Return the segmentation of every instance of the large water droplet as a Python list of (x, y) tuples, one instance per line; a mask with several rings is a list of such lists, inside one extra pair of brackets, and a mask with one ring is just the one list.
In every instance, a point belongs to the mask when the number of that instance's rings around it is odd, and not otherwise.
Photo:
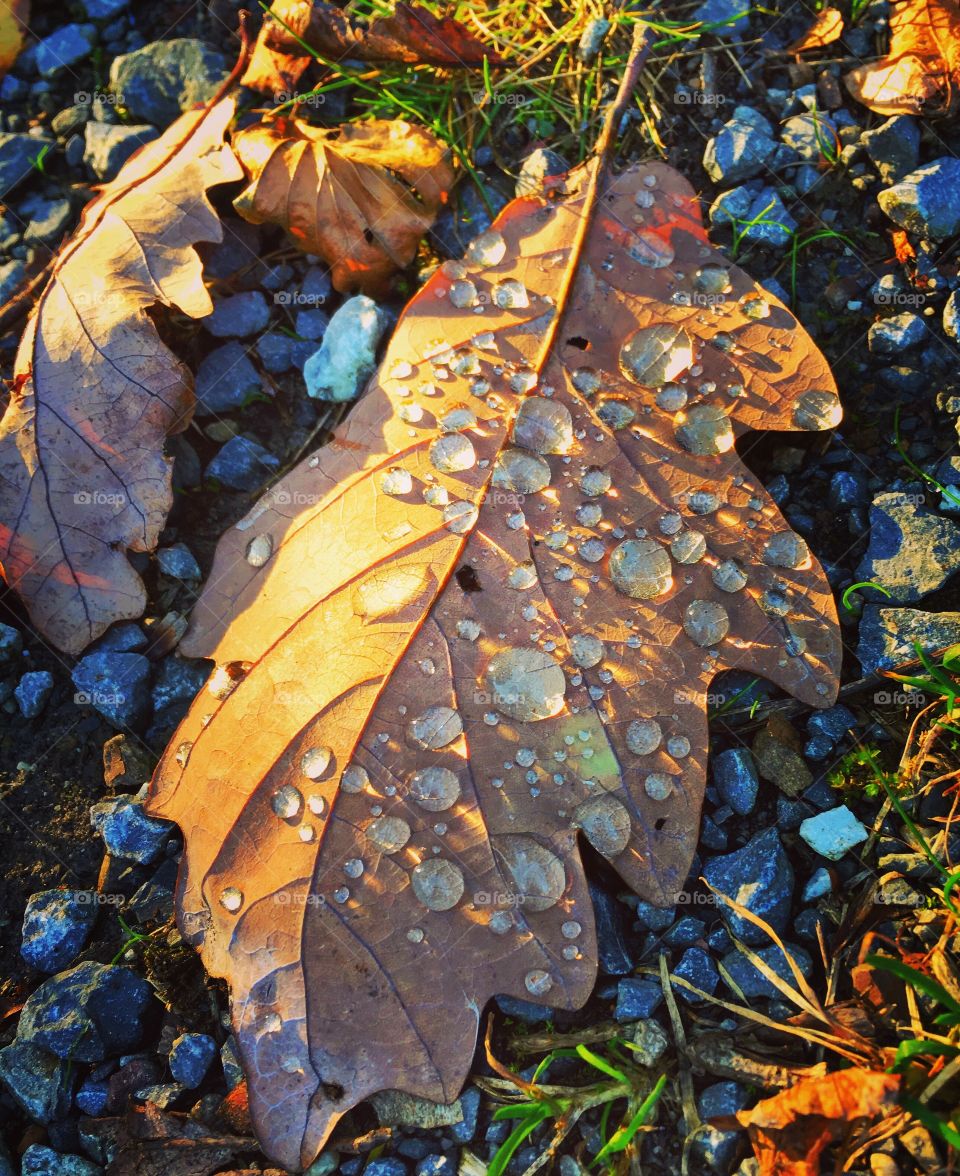
[(562, 860), (549, 849), (531, 837), (519, 834), (506, 834), (491, 839), (495, 854), (510, 876), (516, 888), (515, 902), (526, 910), (537, 912), (552, 908), (562, 897), (566, 887), (566, 876)]
[(719, 295), (730, 291), (729, 271), (724, 267), (714, 264), (708, 264), (698, 269), (694, 277), (694, 285), (699, 292), (712, 295)]
[(798, 535), (791, 531), (785, 531), (774, 534), (769, 538), (764, 546), (762, 558), (769, 565), (795, 569), (800, 567), (810, 559), (809, 549), (805, 541)]
[(542, 396), (530, 396), (522, 402), (513, 427), (513, 440), (519, 445), (539, 453), (561, 454), (567, 452), (573, 441), (573, 424), (571, 414), (565, 405)]
[(544, 720), (559, 713), (563, 709), (566, 681), (562, 668), (550, 654), (536, 648), (520, 647), (509, 647), (494, 655), (487, 667), (485, 678), (487, 688), (497, 709), (508, 717), (524, 721)]
[(431, 706), (408, 725), (408, 734), (411, 742), (424, 749), (438, 749), (448, 745), (461, 735), (463, 728), (462, 719), (459, 713), (446, 706)]
[(740, 566), (734, 560), (725, 560), (716, 566), (712, 572), (713, 583), (724, 592), (733, 593), (740, 591), (747, 585), (748, 578)]
[(243, 894), (236, 886), (228, 886), (221, 891), (220, 898), (220, 903), (228, 912), (233, 913), (239, 910), (243, 903)]
[(525, 986), (527, 990), (532, 996), (539, 997), (546, 995), (553, 986), (553, 981), (550, 975), (545, 971), (537, 969), (527, 973), (525, 977)]
[(574, 823), (581, 828), (592, 846), (606, 857), (612, 857), (622, 852), (629, 843), (631, 832), (631, 823), (629, 815), (623, 804), (608, 794), (602, 794), (591, 798), (578, 806), (574, 813)]
[(466, 250), (465, 259), (468, 263), (489, 267), (499, 265), (505, 256), (506, 248), (506, 241), (498, 230), (489, 230), (475, 237)]
[(414, 868), (411, 875), (411, 884), (415, 895), (426, 908), (433, 911), (444, 911), (454, 908), (462, 897), (465, 886), (463, 874), (453, 862), (443, 858), (433, 858), (423, 862)]
[(605, 651), (602, 641), (593, 635), (587, 634), (575, 634), (571, 639), (571, 652), (574, 662), (582, 668), (591, 668), (597, 665), (603, 659)]
[(545, 459), (520, 449), (506, 449), (500, 453), (496, 461), (492, 477), (493, 484), (498, 487), (519, 494), (534, 494), (544, 489), (550, 484), (551, 476), (550, 466)]
[(810, 391), (801, 395), (795, 403), (793, 411), (793, 422), (797, 428), (815, 431), (821, 431), (837, 426), (842, 418), (842, 408), (838, 397), (833, 393), (822, 391)]
[(390, 468), (380, 476), (380, 488), (383, 493), (393, 496), (402, 496), (412, 492), (413, 482), (410, 472), (400, 467), (394, 467)]
[(432, 766), (413, 773), (409, 780), (409, 790), (411, 798), (423, 809), (433, 812), (445, 811), (454, 805), (460, 796), (460, 785), (457, 775), (446, 767)]
[(380, 851), (389, 854), (395, 853), (404, 847), (410, 839), (411, 833), (411, 828), (405, 820), (395, 817), (382, 817), (375, 820), (368, 825), (365, 831), (366, 838)]
[(665, 800), (673, 790), (673, 782), (669, 776), (663, 773), (651, 773), (645, 778), (644, 785), (645, 791), (650, 798), (656, 800)]
[(730, 625), (729, 616), (725, 608), (717, 602), (706, 600), (695, 600), (688, 605), (684, 613), (683, 628), (692, 641), (699, 646), (708, 647), (716, 645), (727, 635)]
[(658, 722), (652, 719), (639, 719), (631, 722), (626, 733), (626, 743), (629, 750), (638, 755), (649, 755), (659, 747), (662, 739), (662, 730)]
[(320, 779), (328, 770), (331, 764), (333, 756), (332, 748), (326, 746), (321, 746), (312, 749), (305, 753), (301, 759), (300, 764), (301, 771), (311, 780)]
[(300, 812), (304, 800), (299, 790), (292, 785), (286, 783), (272, 796), (271, 803), (274, 812), (283, 819), (295, 818)]
[(682, 385), (675, 383), (666, 383), (656, 392), (656, 404), (665, 411), (674, 412), (680, 411), (687, 405), (688, 393)]
[(574, 387), (585, 395), (592, 395), (601, 387), (601, 380), (599, 374), (592, 368), (578, 368), (571, 373), (571, 381)]
[(698, 562), (706, 552), (706, 539), (700, 532), (692, 531), (685, 531), (679, 535), (672, 541), (670, 550), (673, 557), (679, 564), (688, 565)]
[(730, 420), (719, 406), (706, 404), (692, 407), (675, 430), (677, 439), (684, 449), (697, 456), (714, 456), (727, 452), (733, 448), (735, 438)]
[(457, 308), (470, 308), (477, 305), (478, 297), (477, 288), (471, 280), (461, 279), (453, 282), (449, 289), (449, 298), (452, 305)]
[(667, 550), (654, 540), (645, 539), (641, 540), (628, 540), (621, 543), (611, 553), (609, 564), (611, 579), (618, 590), (635, 599), (651, 599), (668, 591), (672, 585), (672, 564)]
[(366, 770), (358, 764), (350, 764), (344, 770), (341, 776), (340, 787), (342, 791), (352, 794), (358, 794), (365, 790), (370, 784), (370, 779)]
[(450, 473), (466, 471), (476, 464), (476, 452), (470, 440), (461, 434), (449, 433), (438, 438), (430, 445), (429, 454), (431, 463), (438, 471)]
[(530, 305), (529, 298), (526, 288), (522, 282), (516, 279), (507, 279), (496, 284), (493, 290), (493, 300), (500, 309), (525, 309)]
[(245, 555), (246, 562), (251, 566), (257, 568), (264, 566), (270, 558), (273, 552), (273, 540), (271, 534), (261, 534), (251, 539), (247, 545)]
[(675, 379), (693, 364), (693, 346), (691, 338), (683, 328), (669, 323), (660, 323), (653, 327), (641, 328), (628, 338), (619, 355), (620, 368), (624, 375), (638, 383), (650, 387), (657, 387)]
[(478, 507), (473, 503), (465, 501), (458, 501), (449, 504), (443, 508), (443, 521), (448, 530), (456, 534), (466, 534), (475, 524), (479, 515)]
[(670, 242), (651, 229), (641, 229), (633, 235), (628, 250), (629, 256), (643, 265), (653, 268), (663, 268), (672, 264), (675, 257), (675, 252)]

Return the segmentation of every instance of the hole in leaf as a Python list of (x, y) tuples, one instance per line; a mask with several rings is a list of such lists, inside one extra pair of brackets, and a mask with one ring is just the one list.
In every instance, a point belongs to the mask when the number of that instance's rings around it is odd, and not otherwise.
[(655, 831), (661, 831), (667, 822), (667, 818), (661, 817), (656, 820), (655, 825)]
[(571, 346), (583, 351), (587, 351), (590, 350), (591, 344), (584, 336), (571, 336), (566, 341), (567, 345)]
[(470, 564), (465, 564), (459, 568), (455, 574), (457, 582), (463, 592), (468, 593), (479, 592), (483, 590), (478, 576), (475, 569)]
[(345, 1092), (343, 1087), (339, 1084), (334, 1082), (321, 1082), (321, 1088), (324, 1094), (330, 1101), (335, 1102), (342, 1100)]
[(372, 231), (368, 226), (363, 229), (363, 235), (364, 239), (367, 244), (372, 244), (374, 241), (374, 235)]

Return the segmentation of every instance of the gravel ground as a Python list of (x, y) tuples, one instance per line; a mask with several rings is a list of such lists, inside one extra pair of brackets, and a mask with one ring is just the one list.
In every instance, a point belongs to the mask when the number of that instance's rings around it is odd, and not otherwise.
[[(744, 16), (727, 43), (711, 37), (707, 53), (676, 59), (658, 126), (669, 158), (701, 190), (715, 241), (795, 310), (831, 363), (846, 411), (842, 428), (827, 436), (761, 435), (740, 450), (824, 565), (838, 594), (855, 581), (879, 581), (890, 596), (865, 588), (843, 612), (846, 697), (828, 712), (789, 711), (767, 722), (774, 690), (741, 674), (717, 681), (711, 769), (700, 849), (684, 904), (666, 913), (636, 902), (599, 860), (589, 859), (601, 929), (601, 973), (590, 1005), (571, 1016), (504, 998), (496, 1017), (501, 1045), (550, 1023), (561, 1030), (615, 1021), (629, 1034), (651, 1018), (670, 1030), (659, 980), (645, 973), (665, 950), (672, 972), (729, 998), (721, 963), (752, 1006), (782, 1020), (790, 1011), (732, 942), (731, 931), (762, 948), (756, 929), (724, 915), (698, 877), (728, 895), (754, 883), (750, 906), (775, 926), (821, 993), (831, 955), (851, 946), (848, 900), (885, 878), (870, 926), (882, 936), (917, 935), (930, 871), (853, 767), (839, 790), (828, 777), (859, 741), (897, 759), (918, 699), (864, 678), (911, 656), (914, 640), (931, 649), (960, 640), (958, 509), (917, 467), (945, 485), (960, 485), (957, 457), (960, 188), (957, 123), (875, 116), (851, 100), (839, 81), (841, 56), (870, 56), (886, 23), (886, 4), (872, 3), (857, 28), (818, 65), (796, 64), (779, 51), (803, 29), (803, 16)], [(261, 487), (330, 425), (329, 406), (306, 397), (302, 366), (320, 345), (375, 348), (403, 304), (402, 294), (362, 317), (331, 289), (323, 269), (266, 232), (232, 218), (221, 194), (227, 238), (204, 257), (218, 309), (206, 322), (169, 321), (164, 333), (199, 377), (195, 425), (169, 443), (178, 494), (157, 554), (132, 557), (150, 590), (144, 622), (117, 626), (73, 665), (40, 643), (11, 593), (2, 598), (0, 650), (0, 1176), (16, 1171), (94, 1176), (119, 1148), (91, 1124), (134, 1103), (188, 1114), (215, 1134), (244, 1130), (223, 1099), (240, 1078), (230, 1039), (225, 992), (172, 930), (172, 891), (181, 843), (176, 829), (143, 816), (139, 801), (154, 760), (209, 669), (173, 653), (178, 618), (190, 611), (220, 532), (244, 512)], [(216, 88), (233, 55), (231, 4), (129, 7), (128, 0), (80, 0), (65, 11), (45, 5), (31, 24), (38, 40), (2, 83), (0, 304), (57, 248), (97, 182), (110, 178), (133, 149)], [(353, 1112), (311, 1172), (400, 1176), (453, 1172), (464, 1146), (485, 1162), (508, 1129), (491, 1120), (491, 1100), (471, 1083), (451, 1124), (422, 1128), (424, 1109), (365, 1106)], [(703, 1130), (695, 1141), (693, 1172), (751, 1172), (744, 1134)], [(437, 257), (456, 256), (486, 218), (473, 190), (466, 186), (431, 238)], [(756, 1099), (757, 1087), (704, 1071), (695, 1077), (701, 1115), (728, 1114)], [(935, 1171), (922, 1131), (877, 1149), (872, 1172)], [(660, 1127), (644, 1140), (646, 1171), (679, 1171), (678, 1107), (667, 1101)], [(572, 1176), (597, 1148), (597, 1115), (585, 1115), (564, 1146), (559, 1169)], [(270, 1167), (250, 1140), (228, 1159), (195, 1171), (266, 1171)], [(518, 165), (544, 144), (519, 116), (503, 137)], [(495, 206), (510, 197), (518, 177), (476, 158)], [(721, 1032), (732, 1027), (679, 992), (683, 1013)], [(918, 818), (934, 832), (950, 801), (935, 793)], [(510, 1164), (520, 1174), (543, 1149), (535, 1134)], [(905, 227), (916, 257), (898, 262), (890, 232)], [(0, 362), (8, 376), (18, 336), (16, 327), (0, 340)], [(896, 408), (913, 469), (891, 441)], [(706, 20), (734, 11), (728, 0), (707, 0)], [(879, 834), (865, 862), (854, 852), (873, 829)], [(534, 156), (526, 175), (557, 167)], [(785, 968), (776, 948), (764, 948), (772, 967)], [(784, 1045), (759, 1035), (772, 1058)], [(111, 1172), (140, 1166), (121, 1157)], [(491, 1075), (480, 1052), (475, 1074)], [(109, 699), (126, 682), (122, 705)]]

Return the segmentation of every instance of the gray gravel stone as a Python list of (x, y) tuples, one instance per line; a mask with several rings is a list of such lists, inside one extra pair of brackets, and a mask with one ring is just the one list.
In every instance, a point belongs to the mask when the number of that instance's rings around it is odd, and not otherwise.
[(919, 156), (920, 132), (918, 124), (914, 118), (905, 115), (890, 118), (878, 127), (862, 134), (861, 141), (871, 159), (877, 166), (884, 183), (894, 183), (917, 166)]
[(210, 664), (202, 659), (186, 659), (172, 654), (161, 662), (152, 691), (155, 724), (169, 724), (180, 720), (187, 707), (204, 685), (210, 674)]
[(264, 391), (262, 380), (242, 344), (234, 339), (210, 352), (201, 362), (197, 370), (196, 381), (196, 415), (200, 417), (228, 412), (242, 407), (253, 398)]
[(952, 339), (960, 342), (960, 289), (951, 292), (944, 307), (942, 320), (944, 332)]
[[(782, 996), (780, 990), (739, 950), (735, 948), (722, 959), (723, 968), (748, 1000), (762, 997), (775, 998)], [(778, 946), (771, 944), (755, 953), (772, 972), (795, 987), (796, 983), (786, 959)], [(812, 961), (808, 951), (794, 944), (784, 944), (805, 978), (811, 975)]]
[(127, 160), (143, 145), (157, 138), (159, 134), (154, 127), (143, 125), (112, 125), (91, 121), (86, 124), (84, 132), (84, 162), (101, 181), (113, 179)]
[(24, 244), (32, 244), (59, 241), (69, 225), (72, 215), (70, 202), (66, 199), (54, 199), (34, 196), (29, 197), (20, 204), (18, 212), (22, 219), (26, 219), (28, 223), (23, 235)]
[[(705, 1122), (695, 1132), (691, 1145), (692, 1166), (694, 1170), (719, 1176), (730, 1176), (738, 1155), (744, 1145), (744, 1133), (715, 1128)], [(702, 1121), (731, 1116), (748, 1105), (750, 1096), (745, 1086), (732, 1080), (716, 1083), (706, 1088), (697, 1096), (696, 1103)]]
[(243, 436), (236, 436), (227, 441), (207, 466), (205, 476), (233, 489), (243, 491), (255, 491), (280, 468), (279, 459), (258, 443)]
[(111, 856), (144, 864), (154, 861), (163, 853), (174, 827), (171, 822), (151, 817), (145, 814), (142, 803), (125, 794), (98, 802), (90, 808), (91, 826), (100, 833)]
[(33, 164), (45, 147), (53, 147), (56, 141), (50, 138), (17, 133), (0, 132), (0, 197), (4, 196), (31, 175), (36, 174)]
[(662, 987), (659, 982), (633, 977), (627, 977), (620, 980), (617, 986), (617, 999), (613, 1018), (622, 1024), (650, 1017), (663, 1001)]
[(23, 282), (26, 276), (26, 267), (22, 261), (14, 259), (0, 265), (0, 305), (6, 303), (16, 292)]
[(711, 760), (713, 782), (723, 800), (739, 815), (746, 815), (754, 810), (759, 787), (759, 779), (750, 750), (743, 748), (733, 748), (720, 753)]
[(47, 1146), (39, 1144), (31, 1144), (23, 1153), (21, 1161), (21, 1176), (103, 1176), (104, 1168), (78, 1155), (60, 1153)]
[(32, 671), (24, 674), (21, 678), (14, 692), (22, 717), (29, 719), (37, 718), (43, 711), (48, 699), (54, 688), (54, 677), (49, 671)]
[(144, 1030), (144, 1019), (153, 1000), (151, 986), (129, 969), (87, 961), (46, 980), (29, 996), (19, 1016), (18, 1041), (31, 1043), (72, 1062), (96, 1062), (133, 1051), (140, 1043)]
[[(893, 491), (876, 495), (870, 508), (870, 536), (867, 550), (856, 571), (857, 581), (875, 581), (885, 588), (889, 599), (897, 603), (912, 603), (939, 589), (960, 566), (960, 528), (954, 523), (932, 512), (922, 505), (923, 495), (920, 486), (915, 486), (908, 492)], [(874, 593), (874, 589), (863, 589), (865, 596)]]
[(318, 309), (302, 309), (297, 311), (295, 319), (295, 330), (297, 335), (306, 340), (316, 343), (322, 340), (329, 325), (330, 317), (324, 310)]
[(750, 0), (706, 0), (690, 15), (692, 20), (702, 22), (710, 27), (708, 31), (712, 36), (729, 37), (742, 34), (749, 24)]
[(79, 0), (90, 20), (107, 20), (111, 19), (128, 8), (132, 0)]
[(312, 398), (338, 402), (351, 400), (357, 396), (374, 369), (376, 349), (387, 323), (374, 301), (364, 295), (356, 295), (345, 302), (331, 318), (321, 346), (306, 362), (303, 372), (308, 395)]
[(612, 22), (601, 18), (595, 18), (588, 23), (584, 30), (577, 47), (577, 55), (580, 61), (586, 64), (591, 64), (596, 58), (608, 33)]
[(73, 700), (79, 705), (91, 705), (116, 727), (137, 727), (145, 718), (149, 708), (149, 696), (150, 662), (139, 653), (96, 652), (81, 659), (72, 671), (72, 680), (77, 692)]
[(906, 175), (899, 183), (879, 193), (877, 199), (884, 212), (896, 223), (907, 230), (937, 241), (945, 239), (960, 231), (960, 200), (956, 197), (960, 184), (960, 159), (948, 155)]
[(185, 111), (212, 98), (231, 68), (223, 54), (201, 41), (191, 38), (153, 42), (134, 52), (114, 58), (110, 68), (110, 86), (133, 117), (140, 118), (159, 127), (165, 127)]
[(53, 33), (38, 42), (35, 48), (34, 59), (37, 71), (44, 78), (49, 78), (85, 59), (90, 53), (97, 39), (97, 31), (95, 25), (71, 23), (62, 26)]
[(17, 629), (0, 621), (0, 663), (14, 661), (19, 658), (22, 650), (22, 635)]
[(547, 178), (564, 175), (569, 169), (569, 163), (562, 156), (547, 148), (537, 148), (524, 159), (515, 186), (515, 196), (539, 195), (544, 189)]
[(857, 718), (849, 708), (840, 703), (820, 711), (813, 712), (807, 721), (807, 731), (812, 734), (816, 733), (826, 736), (834, 745), (849, 732), (857, 728)]
[(869, 491), (866, 480), (862, 475), (846, 471), (837, 471), (831, 476), (828, 494), (828, 501), (831, 506), (837, 509), (844, 509), (856, 506), (866, 505), (870, 498)]
[(186, 1033), (177, 1037), (172, 1043), (168, 1061), (171, 1074), (176, 1082), (189, 1089), (194, 1089), (201, 1084), (218, 1052), (216, 1043), (210, 1035), (199, 1033)]
[[(689, 947), (672, 970), (673, 975), (678, 976), (702, 991), (710, 995), (714, 992), (719, 981), (719, 975), (716, 965), (708, 951), (700, 947)], [(679, 985), (673, 985), (676, 995), (687, 1003), (694, 1004), (702, 1002), (702, 997)]]
[(715, 183), (733, 184), (759, 175), (769, 167), (778, 147), (773, 137), (773, 128), (765, 118), (750, 107), (738, 106), (734, 111), (733, 116), (707, 144), (702, 165)]
[(264, 295), (259, 291), (247, 291), (215, 301), (213, 313), (203, 320), (203, 324), (209, 333), (219, 338), (243, 338), (265, 331), (270, 319), (270, 308)]
[[(794, 874), (777, 832), (771, 828), (758, 834), (738, 851), (709, 859), (704, 865), (703, 876), (716, 890), (736, 901), (769, 924), (778, 933), (782, 934), (788, 926), (794, 887)], [(731, 933), (748, 945), (762, 944), (768, 941), (767, 934), (751, 922), (735, 913), (724, 904), (720, 904), (720, 912)]]
[(23, 1111), (35, 1122), (43, 1124), (63, 1118), (69, 1109), (76, 1080), (77, 1068), (40, 1046), (18, 1039), (0, 1051), (0, 1081)]
[(34, 893), (28, 900), (22, 926), (21, 954), (30, 966), (40, 971), (51, 973), (67, 967), (87, 943), (95, 921), (97, 910), (92, 892), (80, 890), (52, 889)]
[(881, 319), (871, 324), (868, 333), (868, 345), (870, 350), (876, 354), (886, 356), (895, 355), (919, 344), (929, 338), (927, 327), (922, 317), (911, 312), (903, 312), (896, 315)]
[(201, 577), (201, 570), (193, 554), (185, 544), (179, 542), (169, 547), (159, 548), (157, 552), (157, 562), (160, 569), (165, 575), (188, 581), (198, 581)]
[(828, 158), (839, 150), (837, 143), (837, 128), (832, 120), (822, 112), (798, 114), (786, 120), (781, 129), (781, 139), (800, 159), (812, 163), (816, 163)]
[(258, 340), (256, 346), (260, 360), (265, 371), (271, 374), (280, 374), (294, 369), (302, 370), (306, 362), (316, 350), (316, 343), (309, 340), (297, 340), (288, 335), (277, 332), (265, 332)]

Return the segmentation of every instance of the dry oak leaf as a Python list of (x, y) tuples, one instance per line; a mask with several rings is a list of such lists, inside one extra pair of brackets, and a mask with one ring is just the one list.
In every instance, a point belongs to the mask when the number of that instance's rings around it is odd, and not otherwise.
[(842, 34), (844, 26), (844, 19), (842, 14), (837, 8), (825, 7), (818, 13), (803, 35), (789, 45), (786, 52), (796, 54), (813, 49), (822, 48), (838, 40)]
[(232, 144), (251, 182), (233, 203), (238, 213), (253, 224), (270, 223), (282, 226), (299, 249), (319, 256), (330, 266), (333, 285), (342, 292), (359, 290), (373, 296), (387, 292), (394, 273), (410, 264), (455, 179), (445, 146), (428, 131), (399, 120), (376, 120), (324, 130), (299, 120), (282, 119), (235, 134)]
[(857, 1069), (850, 1069), (803, 1081), (756, 1104), (752, 1109), (736, 1112), (736, 1118), (748, 1131), (755, 1155), (760, 1165), (760, 1176), (820, 1176), (821, 1154), (830, 1143), (843, 1140), (855, 1147), (858, 1135), (878, 1120), (896, 1111), (901, 1077), (889, 1073)]
[(125, 552), (153, 549), (172, 502), (170, 461), (163, 454), (165, 436), (188, 426), (193, 404), (192, 376), (161, 340), (148, 310), (161, 303), (198, 318), (212, 312), (195, 243), (221, 240), (221, 223), (205, 195), (209, 186), (242, 178), (242, 171), (222, 138), (235, 106), (228, 99), (211, 108), (183, 115), (157, 140), (140, 149), (84, 209), (77, 232), (62, 250), (19, 343), (12, 396), (0, 426), (0, 564), (8, 584), (22, 595), (34, 625), (59, 649), (75, 655), (116, 620), (141, 616), (147, 597), (142, 583)]
[(877, 113), (887, 115), (909, 114), (944, 115), (955, 109), (960, 78), (960, 0), (891, 0), (890, 31), (890, 47), (887, 56), (872, 64), (857, 67), (845, 75), (844, 81), (853, 97)]
[(832, 595), (822, 571), (733, 447), (747, 429), (825, 429), (839, 420), (839, 404), (826, 362), (787, 309), (709, 245), (692, 187), (669, 166), (638, 165), (594, 191), (595, 164), (568, 178), (564, 198), (514, 200), (459, 262), (445, 262), (406, 307), (378, 376), (330, 443), (294, 469), (223, 537), (181, 650), (216, 660), (216, 669), (173, 738), (152, 782), (150, 813), (177, 821), (186, 835), (178, 898), (179, 923), (212, 974), (227, 977), (254, 1125), (268, 1155), (290, 1170), (309, 1164), (346, 1110), (382, 1088), (450, 1103), (468, 1074), (483, 1006), (497, 992), (576, 1009), (590, 996), (597, 967), (593, 912), (577, 842), (581, 833), (644, 898), (668, 905), (684, 886), (697, 840), (707, 749), (706, 693), (716, 672), (735, 666), (766, 676), (815, 707), (834, 699), (841, 650)]
[(4, 0), (0, 5), (0, 77), (4, 76), (16, 61), (22, 49), (26, 28), (30, 18), (30, 0)]
[(374, 16), (370, 21), (358, 21), (343, 9), (322, 0), (276, 0), (266, 16), (257, 42), (270, 49), (291, 55), (302, 54), (306, 47), (329, 59), (349, 58), (366, 61), (387, 61), (434, 65), (452, 68), (482, 65), (485, 59), (492, 65), (503, 64), (500, 55), (475, 37), (465, 25), (450, 17), (437, 17), (421, 6), (397, 2), (390, 14)]

